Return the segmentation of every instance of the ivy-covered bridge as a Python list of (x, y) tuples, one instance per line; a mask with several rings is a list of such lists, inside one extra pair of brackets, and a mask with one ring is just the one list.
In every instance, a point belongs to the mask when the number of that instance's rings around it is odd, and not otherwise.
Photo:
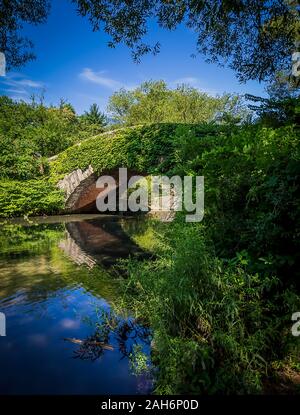
[(200, 154), (215, 143), (220, 142), (222, 136), (226, 136), (227, 128), (214, 125), (168, 124), (152, 124), (143, 126), (126, 127), (100, 134), (73, 145), (61, 153), (49, 159), (49, 166), (45, 169), (46, 175), (33, 180), (1, 182), (0, 213), (1, 217), (65, 213), (94, 212), (96, 198), (101, 190), (96, 188), (97, 178), (101, 175), (110, 175), (117, 179), (118, 168), (125, 167), (128, 171), (128, 176), (135, 175), (157, 175), (190, 174), (186, 169), (192, 159), (195, 163), (195, 155)]

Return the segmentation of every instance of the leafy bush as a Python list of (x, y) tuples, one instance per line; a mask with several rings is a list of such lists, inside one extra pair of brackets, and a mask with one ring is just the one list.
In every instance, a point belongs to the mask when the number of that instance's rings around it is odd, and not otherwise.
[(0, 180), (0, 217), (5, 217), (42, 214), (53, 214), (57, 213), (62, 209), (64, 200), (63, 194), (45, 179), (41, 179), (37, 180), (30, 180), (24, 181)]
[(226, 258), (234, 256), (236, 252), (246, 250), (250, 257), (253, 271), (262, 271), (282, 276), (286, 280), (292, 276), (294, 281), (299, 280), (300, 258), (300, 245), (299, 241), (300, 229), (300, 150), (299, 131), (292, 127), (283, 127), (278, 129), (254, 128), (245, 129), (233, 134), (223, 142), (201, 155), (201, 171), (206, 180), (206, 200), (207, 222), (216, 245), (218, 254)]
[(156, 244), (154, 251), (158, 259), (154, 262), (145, 262), (142, 267), (133, 263), (129, 264), (125, 298), (138, 316), (146, 316), (154, 332), (153, 362), (158, 366), (156, 391), (160, 393), (257, 393), (263, 391), (266, 377), (273, 376), (273, 368), (280, 362), (289, 361), (294, 368), (299, 366), (299, 342), (290, 335), (291, 315), (300, 308), (299, 284), (300, 184), (300, 155), (299, 130), (294, 126), (276, 128), (263, 128), (259, 125), (220, 131), (216, 134), (198, 134), (197, 130), (177, 126), (173, 138), (174, 143), (170, 173), (184, 175), (205, 175), (205, 212), (203, 225), (178, 223), (169, 225), (168, 231), (163, 231), (161, 243)]
[(37, 103), (34, 101), (30, 103), (22, 102), (16, 102), (5, 96), (0, 98), (0, 173), (1, 177), (18, 180), (31, 179), (44, 175), (47, 171), (47, 158), (61, 152), (74, 143), (103, 131), (103, 126), (98, 124), (93, 123), (93, 119), (88, 121), (85, 117), (78, 117), (71, 105), (62, 102), (59, 107), (51, 106), (47, 107), (42, 103)]
[[(125, 298), (137, 317), (147, 318), (154, 333), (152, 357), (158, 368), (156, 392), (166, 394), (189, 393), (256, 393), (262, 391), (262, 382), (270, 368), (271, 362), (281, 357), (289, 338), (290, 318), (293, 307), (300, 305), (299, 298), (295, 297), (295, 302), (284, 302), (285, 293), (278, 290), (280, 286), (278, 278), (248, 273), (241, 257), (229, 263), (216, 257), (203, 225), (179, 223), (170, 224), (161, 235), (162, 241), (158, 255), (159, 259), (138, 266), (134, 261), (128, 264), (129, 279), (125, 284)], [(274, 298), (270, 293), (277, 291), (277, 301), (282, 303), (282, 308), (275, 307)]]

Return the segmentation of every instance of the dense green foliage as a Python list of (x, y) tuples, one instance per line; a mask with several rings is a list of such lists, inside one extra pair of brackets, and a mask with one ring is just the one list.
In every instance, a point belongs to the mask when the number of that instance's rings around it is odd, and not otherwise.
[[(299, 255), (300, 213), (300, 153), (299, 130), (290, 126), (277, 129), (255, 126), (239, 129), (229, 134), (198, 138), (192, 131), (177, 129), (178, 138), (175, 163), (172, 173), (180, 174), (205, 175), (205, 215), (202, 224), (186, 224), (182, 217), (164, 227), (156, 227), (137, 238), (146, 247), (150, 247), (158, 259), (151, 263), (147, 260), (142, 267), (130, 262), (128, 267), (129, 279), (125, 284), (125, 305), (132, 307), (138, 317), (146, 317), (154, 331), (153, 361), (159, 368), (155, 391), (162, 393), (260, 393), (264, 390), (266, 379), (274, 381), (274, 367), (290, 359), (299, 371), (299, 340), (291, 335), (291, 315), (300, 309), (299, 282), (300, 259)], [(159, 242), (153, 247), (153, 239)]]
[(211, 122), (218, 123), (239, 123), (246, 122), (250, 117), (250, 111), (246, 109), (241, 97), (237, 95), (225, 94), (221, 96), (213, 97), (197, 89), (184, 84), (178, 86), (174, 89), (170, 89), (164, 81), (148, 81), (141, 84), (138, 88), (128, 91), (124, 89), (114, 93), (110, 98), (108, 106), (108, 110), (115, 121), (122, 124), (131, 125), (167, 122), (180, 123), (206, 123)]
[[(219, 134), (225, 134), (229, 131), (227, 127), (205, 125), (158, 124), (149, 126), (128, 127), (94, 136), (70, 147), (58, 155), (56, 159), (46, 164), (43, 175), (40, 171), (32, 170), (33, 166), (40, 167), (40, 157), (34, 165), (34, 158), (27, 155), (25, 150), (19, 154), (17, 152), (3, 153), (0, 157), (1, 166), (0, 217), (12, 216), (44, 214), (52, 214), (61, 210), (63, 206), (63, 195), (56, 187), (57, 182), (67, 174), (78, 168), (84, 170), (90, 165), (98, 172), (109, 171), (123, 166), (130, 168), (141, 173), (152, 173), (167, 172), (172, 169), (176, 160), (176, 138), (179, 131), (193, 131), (197, 137), (212, 136)], [(20, 141), (26, 146), (27, 141), (23, 138), (20, 130)], [(15, 177), (19, 179), (25, 178), (27, 180), (8, 180)], [(10, 158), (16, 157), (12, 162)], [(28, 172), (27, 167), (32, 169)]]
[(93, 122), (84, 116), (77, 116), (71, 105), (62, 101), (58, 107), (51, 106), (47, 107), (41, 102), (37, 102), (34, 98), (31, 103), (22, 102), (16, 102), (3, 95), (0, 99), (0, 177), (20, 180), (36, 178), (48, 173), (48, 157), (52, 156), (62, 151), (74, 143), (103, 131), (103, 126)]
[[(46, 107), (42, 104), (21, 102), (17, 103), (4, 96), (0, 100), (0, 173), (1, 181), (0, 204), (0, 217), (34, 214), (52, 214), (59, 211), (63, 206), (63, 196), (55, 187), (60, 178), (78, 168), (85, 169), (90, 165), (99, 172), (125, 166), (144, 173), (168, 171), (174, 163), (176, 143), (174, 139), (178, 128), (188, 131), (191, 127), (197, 136), (216, 134), (227, 128), (209, 125), (195, 126), (176, 124), (158, 124), (149, 126), (131, 127), (100, 134), (104, 127), (93, 120), (86, 120), (86, 116), (77, 117), (71, 106), (63, 102), (59, 107)], [(59, 154), (56, 160), (49, 162), (48, 158), (66, 148), (68, 148)], [(86, 136), (92, 137), (84, 140)]]
[(300, 204), (300, 152), (299, 131), (297, 127), (263, 128), (259, 125), (236, 130), (229, 135), (198, 140), (191, 135), (180, 134), (180, 145), (178, 145), (178, 160), (174, 171), (182, 174), (205, 175), (205, 220), (215, 241), (218, 254), (224, 257), (233, 256), (236, 251), (246, 250), (248, 254), (260, 259), (256, 265), (260, 269), (267, 269), (272, 273), (281, 269), (283, 277), (287, 278), (299, 272), (300, 266), (299, 260)]
[(96, 172), (108, 171), (122, 166), (143, 173), (161, 173), (185, 175), (204, 175), (206, 184), (205, 199), (205, 219), (215, 242), (218, 255), (227, 258), (245, 250), (247, 255), (260, 260), (252, 263), (254, 271), (267, 270), (270, 274), (279, 272), (290, 277), (300, 270), (299, 244), (300, 202), (299, 188), (300, 162), (299, 130), (292, 126), (275, 129), (256, 126), (229, 128), (225, 127), (173, 124), (157, 124), (155, 125), (126, 128), (87, 140), (64, 151), (51, 165), (52, 180), (55, 181), (77, 168), (85, 169), (91, 164)]
[(52, 184), (46, 179), (36, 179), (20, 181), (2, 179), (0, 182), (0, 217), (9, 217), (13, 216), (53, 214), (57, 213), (63, 208), (64, 198), (62, 193)]
[(228, 127), (208, 125), (170, 124), (153, 124), (146, 126), (139, 126), (123, 128), (110, 132), (85, 140), (78, 145), (70, 147), (60, 154), (51, 164), (51, 174), (55, 177), (60, 177), (78, 168), (85, 169), (90, 165), (98, 172), (124, 167), (130, 168), (141, 173), (169, 172), (174, 166), (178, 144), (177, 137), (181, 134), (190, 134), (196, 138), (215, 136), (219, 134), (225, 134), (229, 132)]

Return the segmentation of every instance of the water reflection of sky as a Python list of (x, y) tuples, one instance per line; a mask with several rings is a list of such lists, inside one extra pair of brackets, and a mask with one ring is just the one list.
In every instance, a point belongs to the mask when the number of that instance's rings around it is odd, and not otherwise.
[[(116, 301), (118, 297), (116, 283), (109, 274), (107, 268), (96, 265), (92, 270), (84, 265), (79, 266), (57, 245), (68, 237), (64, 229), (55, 225), (43, 226), (43, 232), (39, 232), (33, 251), (27, 250), (15, 252), (8, 235), (7, 243), (11, 243), (9, 248), (3, 249), (0, 258), (0, 311), (5, 313), (7, 321), (7, 337), (0, 337), (0, 365), (1, 369), (0, 386), (0, 394), (132, 394), (149, 392), (150, 385), (147, 376), (136, 376), (131, 373), (127, 356), (122, 351), (117, 333), (111, 332), (109, 336), (109, 344), (113, 345), (113, 350), (103, 350), (95, 360), (78, 357), (78, 351), (81, 346), (65, 339), (85, 339), (95, 335), (95, 326), (100, 317), (96, 310), (110, 310), (110, 301)], [(144, 352), (149, 353), (149, 344), (138, 337), (128, 340), (129, 351), (134, 342), (142, 344)], [(20, 240), (14, 235), (13, 244), (20, 247), (20, 241), (24, 244), (25, 236), (20, 227)], [(51, 238), (47, 238), (47, 232), (51, 232)], [(26, 235), (31, 235), (27, 230)]]

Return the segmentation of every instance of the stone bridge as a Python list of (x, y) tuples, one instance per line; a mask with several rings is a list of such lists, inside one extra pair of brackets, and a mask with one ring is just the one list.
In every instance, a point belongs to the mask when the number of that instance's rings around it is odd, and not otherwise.
[[(111, 191), (116, 195), (117, 211), (119, 210), (118, 202), (119, 198), (119, 167), (130, 167), (127, 171), (127, 181), (134, 176), (146, 176), (151, 172), (155, 171), (167, 172), (173, 160), (172, 156), (174, 149), (174, 141), (172, 137), (176, 132), (176, 124), (172, 125), (158, 125), (126, 127), (89, 138), (71, 147), (59, 154), (50, 158), (51, 165), (50, 170), (57, 185), (65, 193), (65, 201), (62, 213), (98, 213), (96, 202), (103, 192), (103, 200), (106, 201), (105, 197), (112, 196)], [(109, 176), (114, 178), (115, 182), (109, 186), (103, 184), (102, 188), (96, 186), (99, 171), (102, 176)], [(150, 212), (164, 220), (165, 215), (168, 221), (168, 215), (174, 208), (164, 212), (159, 209)], [(174, 206), (175, 197), (171, 195), (169, 206)], [(159, 206), (161, 201), (159, 195), (153, 204)], [(57, 179), (64, 173), (64, 178), (57, 183)]]
[[(65, 197), (65, 207), (64, 211), (67, 213), (99, 213), (96, 206), (96, 201), (97, 197), (101, 196), (101, 192), (106, 198), (108, 192), (116, 191), (118, 200), (119, 177), (119, 173), (118, 169), (102, 172), (101, 176), (107, 175), (112, 176), (115, 180), (116, 186), (101, 187), (97, 187), (96, 183), (99, 176), (94, 171), (91, 165), (84, 171), (78, 169), (65, 176), (64, 179), (60, 180), (57, 185), (60, 189), (64, 191)], [(127, 171), (127, 176), (128, 180), (133, 176), (142, 176), (139, 173), (131, 171)]]
[[(117, 204), (119, 197), (119, 170), (115, 169), (108, 171), (102, 172), (101, 176), (109, 175), (115, 179), (115, 186), (97, 187), (96, 183), (99, 176), (94, 171), (91, 165), (84, 171), (78, 169), (65, 176), (64, 179), (60, 180), (57, 185), (60, 189), (64, 191), (65, 197), (65, 202), (64, 213), (99, 213), (96, 204), (97, 197), (101, 197), (101, 193), (103, 193), (103, 197), (106, 198), (109, 192), (116, 192), (116, 198)], [(166, 211), (156, 210), (149, 210), (149, 214), (163, 221), (169, 221), (173, 220), (175, 213), (173, 208), (175, 203), (175, 198), (173, 194), (164, 198), (168, 197), (171, 209)], [(127, 181), (133, 176), (147, 176), (145, 175), (131, 170), (127, 170)], [(120, 213), (117, 205), (116, 213)], [(107, 212), (111, 214), (115, 212)], [(127, 212), (122, 212), (123, 214)]]

